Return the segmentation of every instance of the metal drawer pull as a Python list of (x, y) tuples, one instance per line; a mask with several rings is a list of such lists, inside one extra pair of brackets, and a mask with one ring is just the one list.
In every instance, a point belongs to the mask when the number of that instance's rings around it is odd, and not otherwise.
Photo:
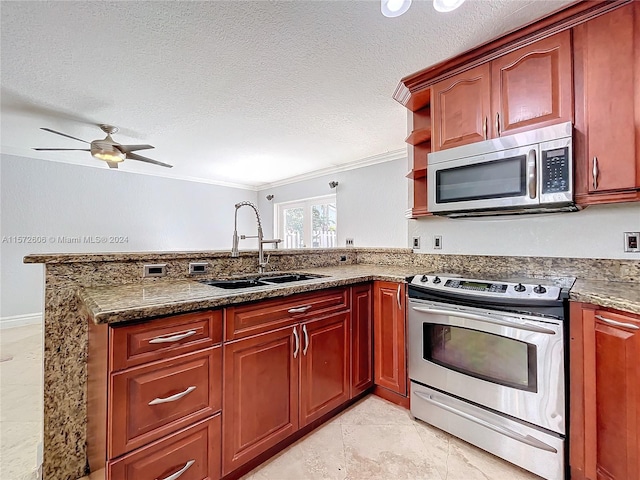
[(297, 355), (299, 351), (299, 338), (296, 327), (294, 325), (293, 329), (293, 333), (295, 342), (295, 347), (293, 355), (294, 358), (297, 358)]
[(189, 460), (182, 469), (181, 469), (175, 473), (163, 479), (155, 479), (158, 480), (175, 480), (179, 478), (184, 473), (195, 463), (195, 460)]
[(620, 322), (603, 317), (599, 315), (595, 315), (595, 318), (607, 324), (620, 327), (636, 330), (640, 330), (640, 328), (636, 325), (629, 323)]
[(401, 284), (398, 284), (396, 295), (397, 302), (398, 306), (398, 309), (402, 310), (401, 299)]
[(198, 332), (194, 330), (190, 330), (186, 332), (167, 337), (156, 337), (148, 341), (151, 344), (168, 343), (172, 343), (183, 339), (193, 335)]
[(496, 318), (491, 318), (475, 314), (443, 309), (413, 307), (413, 310), (424, 313), (444, 315), (473, 320), (477, 320), (483, 322), (523, 330), (552, 335), (557, 334), (553, 330), (526, 323), (521, 324), (504, 319)]
[(486, 141), (487, 139), (487, 127), (488, 119), (486, 115), (484, 120), (483, 127), (483, 136)]
[(495, 128), (496, 126), (496, 136), (500, 137), (500, 114), (498, 113), (496, 113)]
[(303, 313), (312, 308), (311, 304), (306, 306), (299, 307), (295, 308), (292, 308), (288, 310), (288, 313)]
[(182, 398), (196, 389), (196, 386), (190, 386), (184, 391), (166, 398), (157, 398), (148, 403), (149, 406), (154, 405), (172, 402), (176, 401)]
[(529, 435), (523, 435), (506, 427), (493, 424), (485, 420), (435, 400), (432, 396), (416, 391), (415, 394), (425, 401), (432, 404), (437, 407), (459, 416), (501, 434), (520, 442), (553, 453), (557, 453), (557, 449), (543, 442), (536, 438)]
[(593, 183), (593, 189), (597, 191), (598, 185), (598, 177), (599, 173), (597, 156), (594, 156), (593, 161), (592, 171)]
[(303, 330), (305, 341), (305, 345), (303, 349), (303, 354), (306, 355), (309, 345), (309, 338), (307, 330), (306, 325), (303, 325)]

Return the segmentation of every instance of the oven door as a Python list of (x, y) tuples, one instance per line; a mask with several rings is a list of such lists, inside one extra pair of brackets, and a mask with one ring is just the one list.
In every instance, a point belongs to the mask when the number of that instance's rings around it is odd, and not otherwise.
[(494, 209), (520, 207), (531, 207), (539, 205), (538, 185), (536, 172), (539, 153), (538, 144), (499, 151), (488, 154), (445, 161), (441, 163), (428, 163), (428, 210), (435, 213), (457, 211)]
[(409, 306), (409, 370), (411, 380), (553, 431), (561, 434), (565, 433), (564, 361), (564, 340), (562, 321), (517, 314), (410, 299)]

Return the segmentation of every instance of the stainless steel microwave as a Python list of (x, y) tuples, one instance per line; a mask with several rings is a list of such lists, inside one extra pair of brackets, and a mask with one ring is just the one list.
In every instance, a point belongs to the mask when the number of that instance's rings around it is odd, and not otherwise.
[(521, 133), (440, 151), (428, 155), (427, 183), (428, 209), (431, 213), (452, 216), (463, 216), (576, 210), (574, 203), (572, 126), (571, 121)]

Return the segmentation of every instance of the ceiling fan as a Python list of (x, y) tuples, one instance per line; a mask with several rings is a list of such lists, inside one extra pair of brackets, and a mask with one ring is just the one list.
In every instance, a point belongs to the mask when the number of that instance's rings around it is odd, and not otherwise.
[(169, 168), (173, 168), (171, 165), (133, 153), (135, 151), (155, 148), (150, 145), (122, 145), (112, 139), (111, 135), (118, 132), (118, 127), (105, 124), (99, 124), (100, 128), (107, 134), (105, 138), (94, 140), (90, 142), (47, 128), (41, 128), (42, 130), (79, 141), (85, 143), (90, 144), (90, 148), (81, 149), (65, 148), (34, 148), (34, 150), (41, 151), (89, 151), (93, 157), (105, 161), (110, 168), (118, 168), (118, 164), (126, 159), (136, 160)]

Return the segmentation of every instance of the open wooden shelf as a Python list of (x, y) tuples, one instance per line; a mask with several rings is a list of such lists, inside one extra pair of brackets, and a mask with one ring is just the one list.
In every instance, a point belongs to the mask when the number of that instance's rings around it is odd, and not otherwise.
[(426, 167), (424, 168), (420, 168), (411, 170), (406, 176), (406, 178), (408, 178), (412, 180), (416, 180), (418, 179), (425, 178), (427, 174), (427, 169)]
[(405, 142), (411, 145), (415, 146), (426, 142), (431, 140), (431, 126), (425, 128), (421, 128), (413, 131), (405, 140)]

